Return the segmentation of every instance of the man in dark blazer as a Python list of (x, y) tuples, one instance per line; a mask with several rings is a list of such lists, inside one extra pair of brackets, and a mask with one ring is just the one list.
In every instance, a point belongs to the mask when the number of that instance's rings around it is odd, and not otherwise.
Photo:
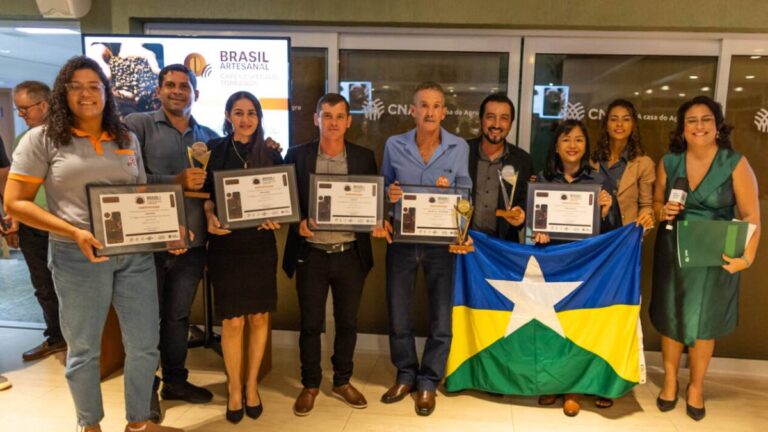
[[(472, 229), (506, 240), (519, 242), (519, 231), (524, 227), (528, 180), (533, 172), (531, 159), (528, 153), (506, 141), (514, 120), (515, 112), (513, 103), (505, 94), (495, 93), (485, 98), (480, 106), (481, 136), (468, 141), (469, 147), (469, 171), (473, 186), (473, 201), (475, 208), (472, 223)], [(506, 217), (496, 217), (496, 209), (506, 210), (505, 197), (509, 200), (509, 196), (512, 191), (512, 185), (505, 181), (502, 189), (499, 173), (507, 166), (512, 166), (517, 174), (516, 184), (511, 202), (512, 208), (511, 215)]]
[[(360, 232), (314, 231), (308, 221), (309, 183), (310, 174), (377, 175), (377, 167), (373, 151), (343, 140), (351, 121), (348, 101), (338, 94), (328, 93), (318, 101), (314, 121), (320, 132), (320, 140), (290, 148), (284, 162), (295, 164), (302, 221), (290, 227), (283, 260), (283, 269), (290, 278), (295, 272), (301, 320), (299, 340), (303, 389), (294, 405), (294, 414), (301, 416), (308, 415), (313, 408), (322, 378), (321, 365), (321, 336), (325, 319), (325, 308), (329, 287), (332, 291), (336, 332), (332, 362), (334, 370), (333, 393), (353, 408), (366, 408), (367, 400), (350, 384), (357, 333), (357, 316), (366, 275), (372, 267), (373, 261), (369, 233)], [(383, 229), (376, 229), (375, 236), (383, 235)]]

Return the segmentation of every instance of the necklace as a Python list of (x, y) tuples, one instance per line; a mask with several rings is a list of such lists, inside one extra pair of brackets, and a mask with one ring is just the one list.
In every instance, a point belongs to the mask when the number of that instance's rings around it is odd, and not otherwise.
[(235, 141), (234, 138), (231, 141), (233, 150), (235, 151), (236, 156), (240, 159), (243, 164), (244, 169), (245, 168), (248, 168), (248, 164), (247, 160), (242, 157), (236, 147)]

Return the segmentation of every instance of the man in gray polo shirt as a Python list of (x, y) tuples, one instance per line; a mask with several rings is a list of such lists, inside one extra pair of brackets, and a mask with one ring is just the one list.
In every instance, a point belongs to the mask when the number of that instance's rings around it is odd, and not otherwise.
[[(203, 187), (206, 172), (200, 167), (191, 167), (187, 149), (197, 142), (205, 143), (219, 136), (214, 131), (197, 123), (191, 114), (192, 104), (198, 97), (196, 76), (182, 64), (172, 64), (163, 68), (159, 75), (157, 93), (162, 105), (161, 109), (153, 112), (128, 114), (125, 121), (130, 130), (136, 134), (140, 141), (149, 183), (179, 183), (188, 191), (198, 191)], [(211, 400), (212, 392), (188, 382), (188, 371), (185, 366), (186, 361), (190, 311), (198, 285), (202, 277), (206, 259), (205, 241), (207, 233), (202, 199), (186, 198), (185, 204), (188, 227), (194, 234), (190, 249), (185, 253), (177, 256), (163, 251), (155, 254), (160, 305), (160, 347), (163, 382), (162, 398), (168, 400), (184, 400), (191, 403), (205, 403)], [(159, 381), (156, 377), (153, 397), (152, 414), (154, 420), (160, 420), (161, 414), (157, 400)]]

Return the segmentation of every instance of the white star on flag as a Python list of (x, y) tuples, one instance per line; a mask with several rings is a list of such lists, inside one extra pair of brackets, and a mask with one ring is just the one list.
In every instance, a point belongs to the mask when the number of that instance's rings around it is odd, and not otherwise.
[(508, 299), (514, 303), (514, 309), (506, 330), (505, 337), (514, 332), (532, 320), (535, 319), (547, 326), (564, 338), (564, 332), (555, 311), (554, 306), (581, 285), (583, 281), (569, 282), (546, 282), (538, 262), (535, 257), (530, 256), (522, 281), (496, 280), (486, 279), (487, 282)]

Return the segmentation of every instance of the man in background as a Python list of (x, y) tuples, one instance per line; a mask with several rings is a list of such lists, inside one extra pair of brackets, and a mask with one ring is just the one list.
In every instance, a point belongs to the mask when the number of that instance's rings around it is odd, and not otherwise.
[[(67, 347), (61, 332), (59, 321), (59, 306), (50, 270), (47, 265), (48, 245), (48, 233), (44, 231), (23, 224), (19, 224), (14, 221), (12, 226), (18, 226), (18, 244), (26, 261), (36, 298), (42, 309), (46, 328), (43, 334), (45, 339), (41, 344), (23, 353), (23, 361), (31, 361), (41, 359), (57, 352), (65, 351)], [(29, 129), (38, 127), (44, 123), (48, 114), (50, 89), (46, 84), (38, 81), (25, 81), (14, 87), (14, 103), (18, 114), (25, 122)], [(41, 187), (35, 201), (42, 208), (47, 209), (44, 188)], [(24, 134), (20, 134), (15, 143), (17, 143)]]

